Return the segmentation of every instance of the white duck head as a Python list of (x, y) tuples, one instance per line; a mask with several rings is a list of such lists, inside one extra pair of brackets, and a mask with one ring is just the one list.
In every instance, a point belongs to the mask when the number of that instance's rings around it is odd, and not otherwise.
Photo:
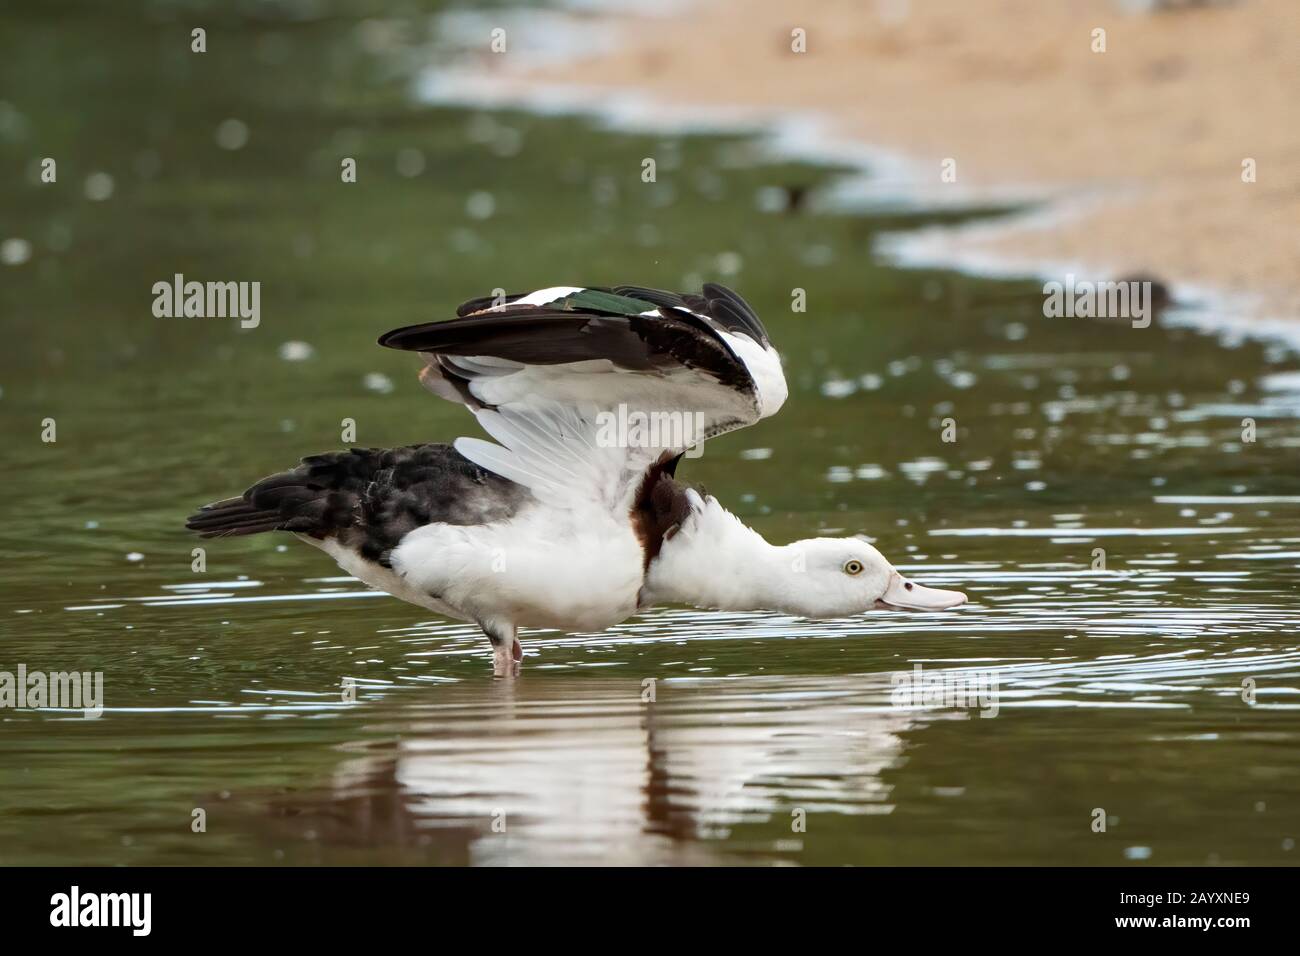
[(790, 571), (773, 584), (771, 599), (777, 609), (811, 618), (828, 618), (848, 616), (871, 610), (941, 611), (961, 605), (968, 600), (963, 592), (927, 587), (907, 579), (871, 544), (862, 537), (805, 539), (776, 549), (788, 560)]

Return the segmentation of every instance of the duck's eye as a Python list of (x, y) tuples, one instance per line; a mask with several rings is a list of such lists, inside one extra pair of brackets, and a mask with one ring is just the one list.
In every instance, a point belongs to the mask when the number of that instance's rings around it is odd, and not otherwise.
[(850, 575), (859, 575), (863, 570), (863, 564), (859, 561), (855, 559), (853, 560), (849, 560), (843, 567), (844, 572)]

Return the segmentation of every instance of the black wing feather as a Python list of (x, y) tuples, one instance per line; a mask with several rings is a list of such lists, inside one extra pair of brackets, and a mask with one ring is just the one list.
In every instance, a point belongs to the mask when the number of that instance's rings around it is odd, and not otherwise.
[(603, 358), (628, 371), (651, 371), (681, 366), (707, 373), (726, 386), (751, 393), (754, 386), (747, 369), (711, 327), (691, 315), (670, 310), (676, 306), (665, 304), (655, 316), (599, 314), (594, 310), (579, 312), (550, 308), (506, 306), (492, 311), (398, 329), (381, 336), (379, 344), (391, 348), (429, 353), (429, 367), (421, 376), (427, 387), (443, 397), (478, 405), (468, 391), (466, 377), (458, 373), (454, 362), (441, 361), (437, 356), (490, 356), (531, 365), (553, 365)]

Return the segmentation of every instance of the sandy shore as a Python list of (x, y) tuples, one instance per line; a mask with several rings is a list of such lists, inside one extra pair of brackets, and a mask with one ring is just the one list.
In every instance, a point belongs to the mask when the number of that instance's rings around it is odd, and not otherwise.
[[(1133, 10), (1138, 0), (929, 0), (828, 0), (812, 5), (791, 0), (700, 0), (663, 15), (600, 14), (616, 31), (617, 41), (544, 63), (506, 56), (489, 58), (497, 74), (528, 86), (582, 87), (597, 99), (611, 90), (638, 90), (665, 106), (740, 107), (823, 116), (838, 135), (899, 151), (907, 157), (910, 177), (970, 192), (1016, 190), (1061, 198), (1068, 217), (939, 238), (954, 260), (989, 254), (1027, 271), (1048, 272), (1047, 263), (1077, 264), (1097, 277), (1145, 272), (1185, 287), (1207, 287), (1253, 300), (1236, 306), (1259, 317), (1300, 317), (1300, 63), (1294, 41), (1300, 33), (1300, 5), (1291, 0), (1255, 0), (1150, 13)], [(806, 53), (791, 51), (793, 29), (806, 30)], [(945, 159), (955, 159), (956, 183), (940, 181)], [(1256, 182), (1242, 182), (1245, 159), (1255, 160)], [(1105, 29), (1106, 52), (1092, 52), (1097, 27)]]

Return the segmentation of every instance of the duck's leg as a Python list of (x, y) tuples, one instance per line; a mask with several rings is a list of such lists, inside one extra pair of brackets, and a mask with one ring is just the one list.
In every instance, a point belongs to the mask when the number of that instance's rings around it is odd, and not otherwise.
[(519, 671), (519, 663), (522, 659), (522, 647), (516, 636), (516, 627), (511, 623), (494, 620), (478, 622), (492, 644), (494, 656), (494, 677), (516, 677)]

